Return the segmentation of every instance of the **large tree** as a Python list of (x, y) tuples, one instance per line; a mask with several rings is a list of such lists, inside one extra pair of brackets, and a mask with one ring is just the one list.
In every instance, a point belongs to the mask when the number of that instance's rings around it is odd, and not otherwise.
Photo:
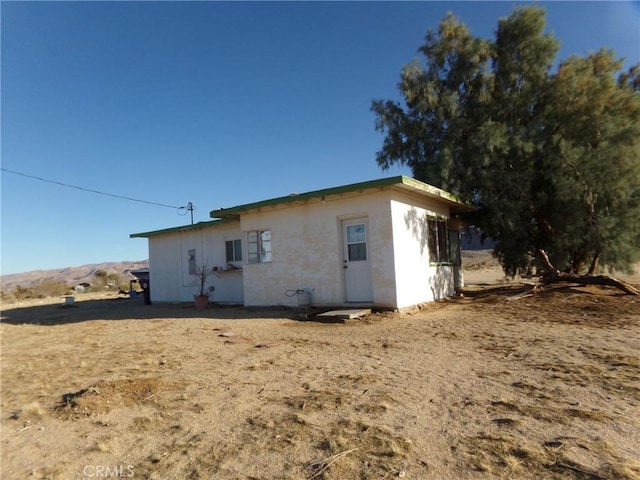
[(615, 59), (613, 52), (604, 50), (582, 57), (571, 57), (554, 70), (558, 42), (545, 31), (545, 11), (536, 6), (515, 9), (509, 17), (499, 20), (494, 40), (478, 39), (450, 13), (443, 19), (437, 32), (429, 31), (419, 52), (423, 56), (403, 68), (399, 88), (405, 102), (375, 100), (372, 105), (377, 129), (386, 135), (376, 160), (384, 170), (393, 164), (408, 165), (416, 178), (450, 191), (478, 208), (467, 219), (497, 243), (494, 251), (507, 274), (514, 275), (545, 263), (571, 274), (594, 273), (599, 266), (628, 271), (640, 256), (640, 77), (638, 67), (622, 73), (622, 63)]

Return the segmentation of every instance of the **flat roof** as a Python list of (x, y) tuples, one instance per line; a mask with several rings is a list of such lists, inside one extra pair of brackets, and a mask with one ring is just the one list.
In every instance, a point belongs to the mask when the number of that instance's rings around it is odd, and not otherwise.
[(381, 179), (357, 183), (324, 189), (298, 194), (293, 194), (257, 202), (240, 205), (228, 208), (221, 208), (210, 212), (211, 218), (228, 219), (237, 219), (243, 213), (266, 207), (281, 205), (341, 194), (385, 187), (394, 187), (420, 194), (426, 197), (440, 200), (448, 204), (454, 212), (472, 211), (473, 208), (463, 203), (452, 194), (407, 176), (396, 176)]

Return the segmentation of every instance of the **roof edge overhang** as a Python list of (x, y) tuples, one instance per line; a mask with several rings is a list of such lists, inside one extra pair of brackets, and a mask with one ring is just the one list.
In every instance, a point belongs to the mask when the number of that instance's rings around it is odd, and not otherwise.
[(199, 222), (194, 224), (152, 231), (130, 234), (129, 238), (146, 238), (178, 232), (197, 230), (208, 228), (214, 228), (226, 224), (234, 223), (230, 220), (224, 219), (217, 219), (215, 220)]
[(404, 190), (412, 191), (426, 197), (439, 200), (447, 204), (450, 208), (452, 213), (456, 214), (461, 213), (474, 211), (476, 208), (465, 203), (453, 194), (410, 177), (402, 176), (403, 182), (399, 187)]
[(210, 212), (211, 218), (228, 219), (238, 219), (241, 214), (267, 207), (284, 206), (290, 204), (342, 194), (366, 190), (378, 189), (386, 187), (394, 187), (418, 193), (424, 196), (440, 200), (448, 204), (454, 213), (459, 213), (473, 210), (473, 208), (465, 204), (450, 193), (407, 176), (391, 177), (313, 191), (300, 194), (293, 194), (262, 201), (240, 205), (228, 208), (221, 208)]

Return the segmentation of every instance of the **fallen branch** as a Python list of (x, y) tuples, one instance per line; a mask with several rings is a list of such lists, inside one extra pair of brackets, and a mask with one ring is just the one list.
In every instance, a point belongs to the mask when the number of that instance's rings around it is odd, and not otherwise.
[(614, 287), (630, 295), (640, 295), (640, 291), (631, 285), (621, 280), (604, 275), (592, 276), (579, 276), (561, 272), (541, 277), (541, 283), (544, 285), (561, 282), (572, 283), (583, 285), (597, 285)]
[(584, 285), (594, 285), (609, 286), (617, 288), (627, 294), (634, 295), (640, 295), (640, 290), (629, 284), (621, 280), (604, 275), (593, 276), (589, 275), (582, 276), (559, 271), (551, 262), (546, 252), (542, 249), (537, 252), (548, 271), (549, 272), (541, 277), (540, 282), (543, 285), (547, 285), (560, 282), (573, 283)]
[(521, 293), (514, 295), (505, 298), (505, 301), (509, 301), (521, 300), (519, 299), (530, 297), (543, 290), (542, 286), (538, 284), (530, 285), (531, 286), (527, 290)]

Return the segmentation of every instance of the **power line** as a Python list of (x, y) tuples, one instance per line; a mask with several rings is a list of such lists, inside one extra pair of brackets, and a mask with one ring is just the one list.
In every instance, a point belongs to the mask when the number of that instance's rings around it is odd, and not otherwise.
[(10, 173), (28, 178), (35, 179), (43, 182), (50, 183), (65, 187), (72, 188), (83, 191), (126, 200), (174, 209), (176, 210), (185, 208), (192, 209), (193, 207), (191, 204), (187, 207), (178, 207), (155, 202), (147, 201), (119, 195), (82, 187), (48, 179), (15, 171), (2, 167), (0, 167), (0, 170)]

